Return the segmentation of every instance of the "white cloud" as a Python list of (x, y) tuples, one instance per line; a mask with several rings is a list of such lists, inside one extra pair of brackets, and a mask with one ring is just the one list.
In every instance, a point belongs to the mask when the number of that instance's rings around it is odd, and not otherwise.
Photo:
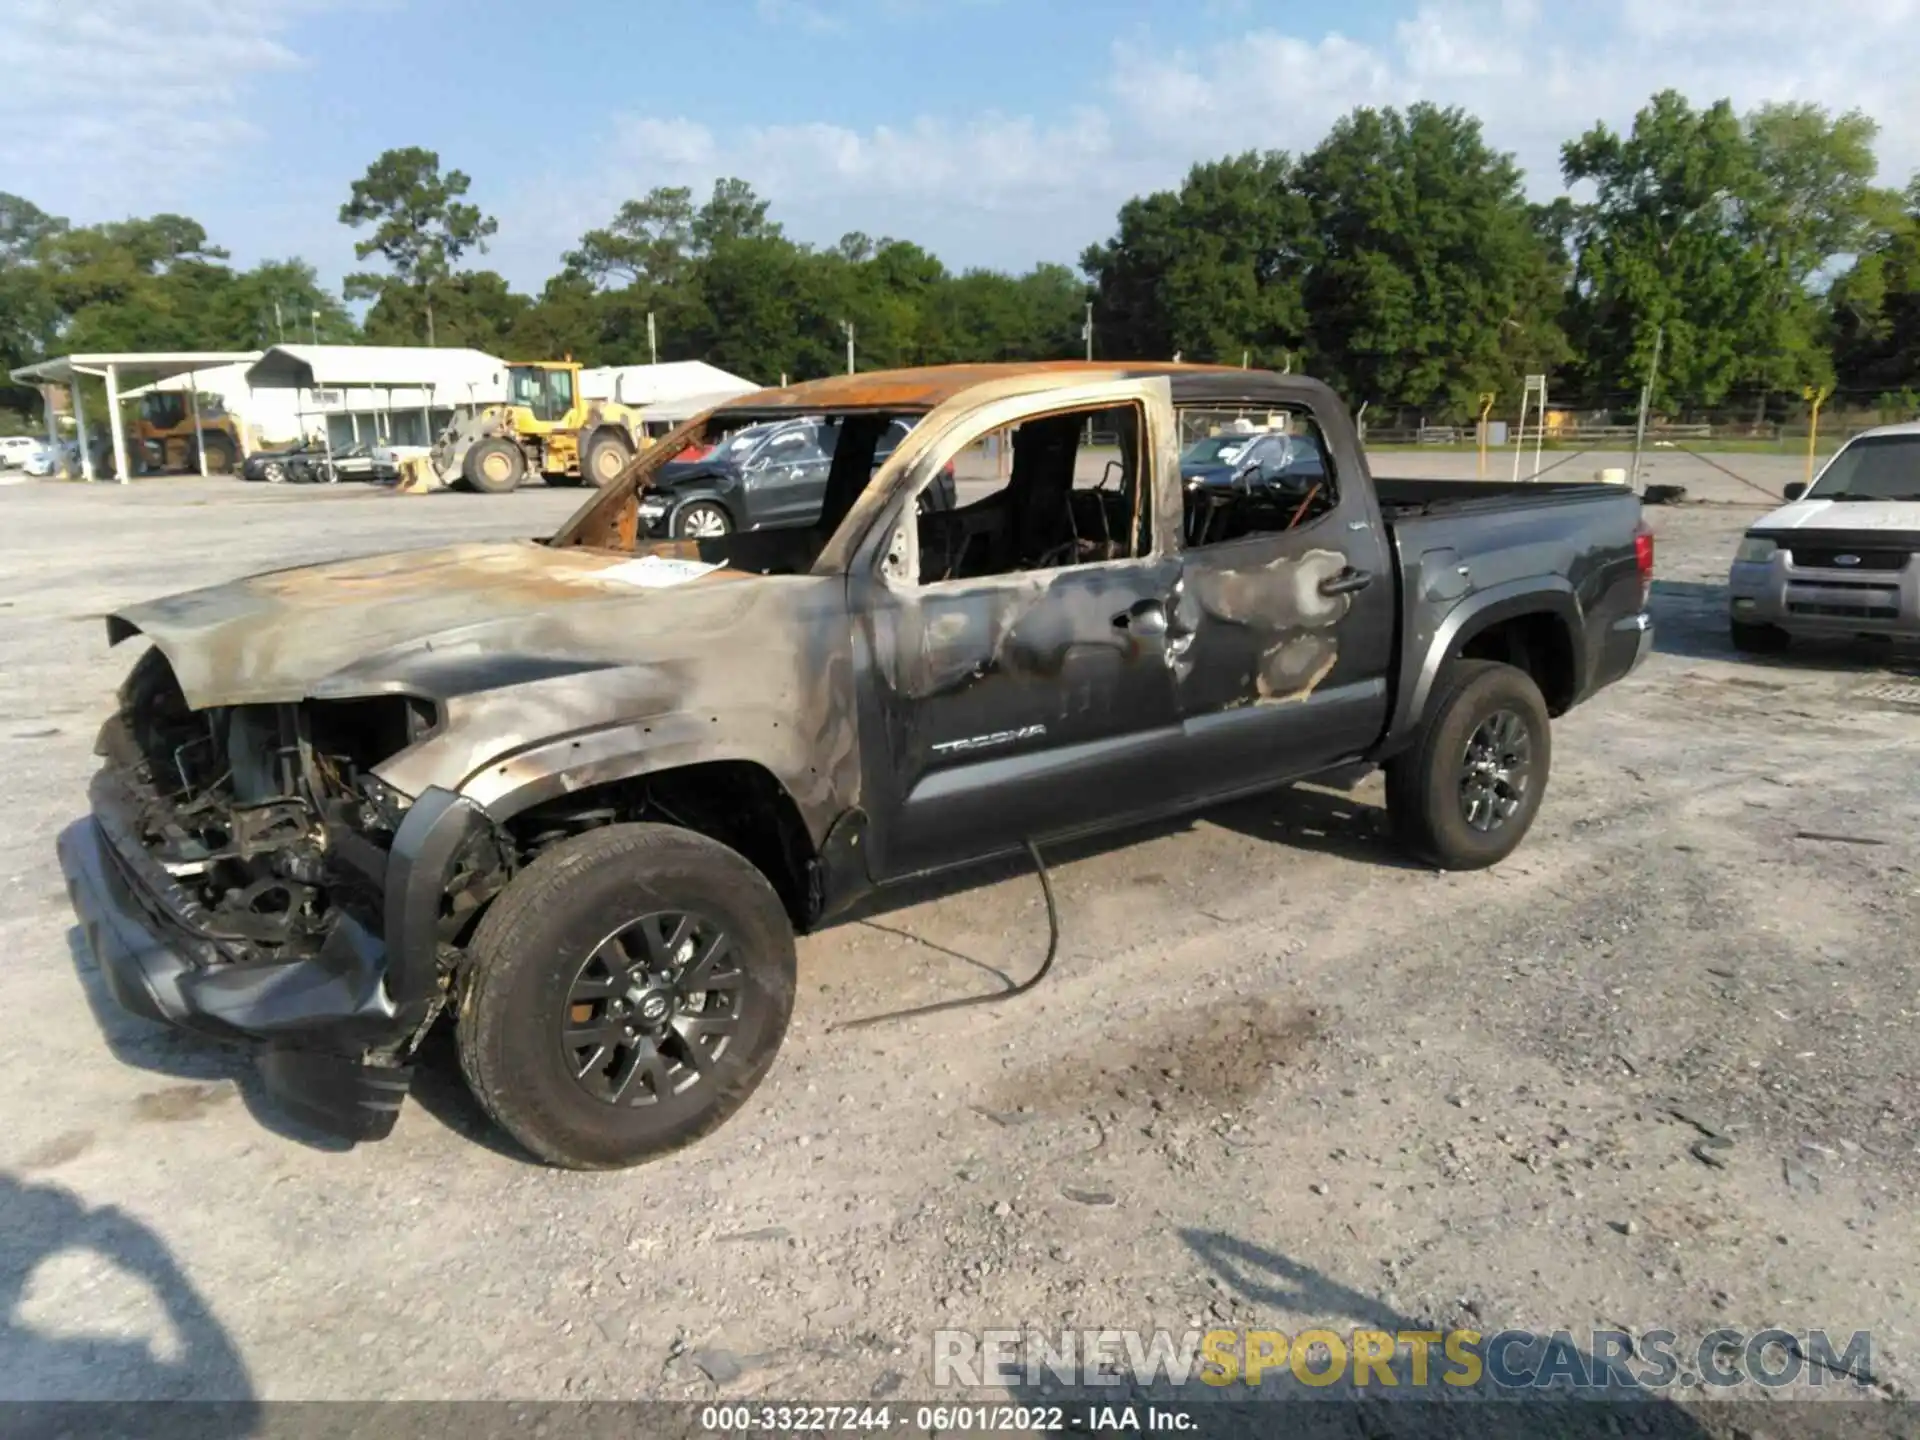
[[(683, 118), (626, 117), (616, 124), (608, 150), (624, 159), (595, 189), (619, 198), (660, 185), (687, 184), (700, 199), (720, 175), (745, 177), (772, 206), (772, 215), (798, 237), (826, 243), (851, 230), (917, 240), (957, 262), (1025, 263), (1034, 258), (1074, 259), (1078, 237), (1089, 216), (1111, 215), (1114, 183), (1146, 183), (1153, 176), (1119, 161), (1110, 117), (1099, 109), (1083, 109), (1054, 124), (990, 113), (958, 125), (928, 118), (863, 131), (823, 123), (765, 126), (724, 133)], [(563, 223), (578, 225), (562, 244), (612, 213), (569, 213)]]
[(189, 196), (239, 150), (264, 138), (246, 115), (246, 97), (254, 83), (304, 64), (283, 37), (301, 15), (357, 0), (133, 0), (0, 0), (0, 34), (6, 35), (8, 60), (0, 84), (0, 127), (7, 133), (4, 187), (32, 195), (59, 195), (62, 209), (109, 215), (192, 208)]
[(1816, 101), (1833, 109), (1862, 108), (1881, 121), (1883, 177), (1901, 183), (1920, 161), (1920, 0), (1832, 0), (1820, 13), (1780, 0), (1623, 0), (1616, 6), (1541, 5), (1537, 0), (1424, 0), (1380, 43), (1259, 26), (1207, 47), (1169, 47), (1148, 34), (1114, 42), (1102, 102), (1052, 124), (1017, 115), (990, 115), (959, 123), (927, 118), (864, 130), (809, 123), (723, 129), (672, 117), (629, 115), (615, 123), (611, 149), (627, 161), (611, 179), (618, 195), (676, 182), (704, 190), (715, 175), (739, 175), (774, 202), (774, 214), (802, 238), (824, 242), (849, 229), (898, 234), (932, 246), (952, 262), (1022, 266), (1038, 259), (1072, 260), (1086, 243), (1110, 234), (1117, 206), (1128, 196), (1175, 183), (1193, 162), (1249, 148), (1310, 149), (1334, 121), (1358, 104), (1403, 106), (1419, 99), (1462, 106), (1483, 119), (1491, 143), (1515, 153), (1539, 197), (1559, 193), (1559, 146), (1601, 119), (1621, 129), (1656, 90), (1672, 86), (1700, 104), (1726, 95), (1742, 110), (1769, 99)]

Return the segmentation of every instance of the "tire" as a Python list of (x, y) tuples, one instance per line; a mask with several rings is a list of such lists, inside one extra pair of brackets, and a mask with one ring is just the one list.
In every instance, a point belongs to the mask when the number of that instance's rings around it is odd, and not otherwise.
[(525, 458), (519, 447), (510, 441), (498, 437), (480, 440), (470, 448), (462, 463), (462, 477), (471, 488), (484, 494), (506, 494), (518, 488), (526, 474)]
[[(203, 447), (208, 473), (223, 475), (231, 473), (234, 467), (235, 455), (232, 446), (222, 438), (210, 438)], [(198, 468), (197, 461), (194, 468)]]
[(675, 513), (671, 527), (672, 539), (717, 539), (732, 533), (733, 523), (725, 508), (716, 502), (703, 500), (688, 503)]
[(598, 488), (603, 488), (618, 478), (632, 458), (633, 452), (630, 446), (615, 434), (602, 434), (591, 439), (582, 456), (581, 473), (584, 480)]
[[(1533, 822), (1543, 798), (1551, 762), (1551, 729), (1545, 701), (1531, 676), (1516, 668), (1495, 661), (1458, 661), (1440, 678), (1420, 734), (1412, 748), (1387, 762), (1386, 777), (1388, 811), (1396, 832), (1409, 851), (1444, 870), (1473, 870), (1496, 864), (1518, 847)], [(1473, 785), (1473, 749), (1490, 740), (1494, 763), (1510, 762), (1501, 769), (1520, 784)], [(1511, 764), (1515, 754), (1524, 754), (1524, 766)]]
[(1778, 654), (1787, 650), (1790, 640), (1787, 632), (1773, 625), (1748, 623), (1735, 620), (1729, 622), (1729, 636), (1734, 649), (1742, 653), (1759, 655)]
[[(767, 879), (736, 852), (704, 836), (671, 825), (625, 824), (597, 829), (552, 846), (514, 880), (486, 913), (473, 938), (460, 990), (456, 1034), (463, 1071), (477, 1100), (501, 1127), (543, 1162), (572, 1169), (610, 1169), (631, 1166), (690, 1144), (714, 1130), (742, 1106), (770, 1069), (791, 1017), (796, 973), (794, 937), (786, 911)], [(645, 969), (648, 958), (683, 976), (707, 963), (700, 951), (718, 932), (729, 942), (715, 959), (730, 987), (715, 984), (694, 1008), (672, 984), (608, 995), (631, 961)], [(676, 952), (670, 929), (687, 916), (694, 925)], [(576, 1047), (563, 1037), (568, 1025), (593, 1038)], [(658, 1004), (667, 1018), (653, 1020), (651, 1043), (643, 1016)], [(642, 1045), (627, 1043), (629, 1021)], [(616, 938), (624, 947), (624, 959), (609, 948)]]

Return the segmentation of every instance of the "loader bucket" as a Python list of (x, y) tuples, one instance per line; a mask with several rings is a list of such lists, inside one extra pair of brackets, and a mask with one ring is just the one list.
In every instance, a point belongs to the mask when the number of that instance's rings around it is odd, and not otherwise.
[(444, 488), (429, 456), (414, 456), (401, 461), (398, 478), (393, 488), (396, 494), (424, 494)]

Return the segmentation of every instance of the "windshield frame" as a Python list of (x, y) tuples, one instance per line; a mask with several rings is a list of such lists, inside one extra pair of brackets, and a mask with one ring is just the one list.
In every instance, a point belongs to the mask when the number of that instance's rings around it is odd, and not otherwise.
[[(1920, 501), (1920, 432), (1896, 432), (1855, 436), (1839, 449), (1821, 470), (1799, 499), (1805, 500), (1825, 500), (1844, 503), (1904, 503)], [(1867, 450), (1897, 449), (1911, 450), (1913, 457), (1913, 477), (1907, 490), (1899, 494), (1883, 495), (1859, 492), (1842, 486), (1842, 481), (1851, 482), (1858, 459)]]

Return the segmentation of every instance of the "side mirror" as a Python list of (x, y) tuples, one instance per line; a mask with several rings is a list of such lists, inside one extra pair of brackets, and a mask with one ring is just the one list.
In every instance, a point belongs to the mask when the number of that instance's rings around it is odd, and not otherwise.
[(1806, 492), (1809, 484), (1796, 481), (1787, 484), (1784, 488), (1783, 494), (1785, 499), (1790, 502), (1800, 499)]

